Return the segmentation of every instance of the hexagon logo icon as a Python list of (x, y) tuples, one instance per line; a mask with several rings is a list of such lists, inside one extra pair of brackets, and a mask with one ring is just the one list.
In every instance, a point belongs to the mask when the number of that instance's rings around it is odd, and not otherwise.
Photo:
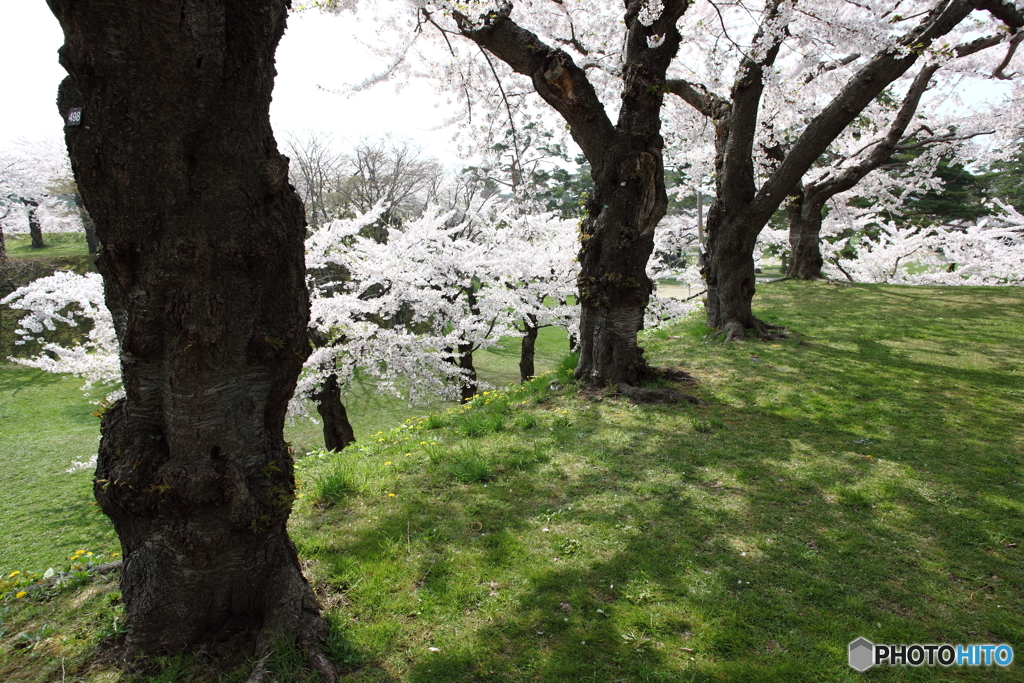
[(859, 672), (863, 672), (873, 666), (873, 643), (862, 637), (861, 637), (849, 643), (849, 649), (848, 660), (849, 666)]

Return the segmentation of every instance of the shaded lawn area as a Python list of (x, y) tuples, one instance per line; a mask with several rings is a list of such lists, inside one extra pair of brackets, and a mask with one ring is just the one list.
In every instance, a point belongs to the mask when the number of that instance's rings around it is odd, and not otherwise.
[[(711, 405), (633, 406), (608, 393), (587, 396), (551, 387), (548, 376), (519, 391), (484, 395), (472, 405), (365, 438), (339, 455), (299, 461), (300, 497), (289, 528), (333, 630), (329, 653), (347, 671), (347, 681), (990, 681), (1024, 681), (1020, 659), (1024, 646), (1024, 444), (1023, 319), (1020, 289), (884, 287), (782, 282), (759, 286), (757, 313), (798, 333), (783, 342), (726, 344), (707, 339), (700, 321), (688, 320), (650, 335), (644, 343), (652, 362), (686, 368), (702, 381), (685, 389)], [(43, 623), (79, 623), (78, 636), (16, 651), (11, 636), (0, 638), (0, 680), (41, 682), (60, 679), (62, 664), (94, 681), (136, 681), (93, 653), (118, 611), (110, 588), (97, 584), (88, 609), (71, 614), (86, 599), (75, 593), (4, 601), (8, 632), (38, 631)], [(876, 643), (1009, 643), (1019, 659), (1010, 667), (876, 668), (859, 675), (846, 665), (847, 644), (860, 635)], [(199, 658), (165, 659), (165, 680), (246, 680), (244, 668), (222, 677)], [(282, 656), (275, 670), (280, 681), (312, 680)]]
[[(484, 437), (465, 437), (465, 413), (447, 417), (445, 427), (398, 432), (303, 474), (315, 501), (318, 471), (348, 470), (353, 491), (331, 507), (306, 501), (292, 528), (331, 616), (355, 652), (352, 680), (382, 681), (659, 680), (1024, 680), (1019, 663), (1007, 668), (880, 668), (861, 676), (846, 666), (846, 644), (861, 635), (877, 643), (1007, 643), (1024, 649), (1022, 419), (1021, 291), (1013, 289), (957, 289), (839, 286), (816, 282), (762, 285), (757, 308), (766, 318), (802, 333), (779, 343), (722, 344), (703, 340), (706, 329), (692, 320), (660, 333), (645, 344), (654, 362), (682, 366), (703, 379), (693, 391), (711, 403), (708, 408), (632, 406), (612, 397), (569, 397), (507, 410), (501, 430)], [(481, 461), (485, 474), (468, 483), (464, 474)]]
[[(15, 570), (41, 571), (64, 562), (78, 548), (107, 555), (121, 549), (110, 523), (95, 504), (92, 492), (93, 469), (67, 474), (72, 461), (86, 461), (97, 451), (100, 421), (93, 414), (99, 407), (90, 402), (100, 400), (106, 392), (97, 386), (88, 397), (80, 389), (84, 380), (43, 372), (8, 362), (0, 362), (0, 482), (0, 575)], [(409, 417), (447, 408), (454, 403), (439, 402), (411, 407), (403, 398), (380, 394), (370, 384), (357, 384), (344, 400), (358, 437), (389, 430)], [(481, 379), (497, 385), (518, 381), (519, 339), (508, 339), (501, 347), (478, 354)], [(538, 372), (551, 369), (568, 348), (565, 330), (548, 328), (542, 330), (536, 347)], [(286, 427), (286, 437), (300, 454), (323, 445), (321, 426), (304, 419), (295, 419)]]

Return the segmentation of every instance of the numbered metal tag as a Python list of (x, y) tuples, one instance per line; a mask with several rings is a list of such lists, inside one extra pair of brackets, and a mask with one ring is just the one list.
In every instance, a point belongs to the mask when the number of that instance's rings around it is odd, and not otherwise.
[(82, 107), (74, 107), (69, 110), (66, 121), (66, 126), (77, 126), (81, 124), (82, 114)]

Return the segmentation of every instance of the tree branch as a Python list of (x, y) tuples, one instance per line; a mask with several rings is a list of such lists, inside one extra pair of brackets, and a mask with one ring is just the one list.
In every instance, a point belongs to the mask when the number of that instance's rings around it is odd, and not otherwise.
[(729, 116), (731, 109), (731, 104), (727, 99), (709, 91), (704, 86), (699, 84), (695, 85), (681, 79), (671, 79), (665, 81), (665, 87), (669, 92), (678, 96), (703, 115), (714, 120), (722, 120)]
[(512, 8), (511, 3), (504, 3), (501, 8), (482, 17), (479, 26), (459, 12), (452, 12), (462, 35), (468, 38), (500, 59), (516, 72), (530, 77), (537, 93), (569, 123), (571, 134), (592, 164), (599, 161), (614, 135), (614, 128), (584, 71), (580, 69), (566, 52), (543, 43), (536, 34), (519, 26), (509, 16)]
[(952, 2), (937, 4), (922, 22), (898, 42), (904, 49), (891, 49), (880, 52), (861, 68), (842, 90), (809, 124), (771, 178), (762, 186), (751, 208), (757, 219), (755, 223), (763, 225), (786, 197), (789, 192), (828, 146), (859, 113), (893, 81), (907, 71), (934, 40), (950, 31), (974, 10), (971, 0), (952, 0)]

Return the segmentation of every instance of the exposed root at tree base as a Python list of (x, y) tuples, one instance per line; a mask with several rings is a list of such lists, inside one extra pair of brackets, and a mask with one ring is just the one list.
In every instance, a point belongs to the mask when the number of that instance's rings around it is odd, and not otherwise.
[(727, 321), (724, 325), (711, 335), (712, 338), (722, 336), (725, 342), (737, 342), (746, 340), (746, 330), (751, 329), (760, 341), (773, 341), (788, 338), (789, 334), (784, 326), (774, 325), (752, 317), (752, 323), (749, 327), (735, 319)]
[[(337, 683), (339, 679), (337, 669), (317, 646), (307, 645), (299, 646), (306, 658), (306, 662), (310, 669), (318, 673), (322, 683)], [(246, 683), (272, 683), (277, 679), (272, 677), (267, 668), (271, 653), (267, 652), (257, 662)]]
[(689, 403), (697, 405), (708, 405), (705, 401), (693, 396), (668, 389), (659, 389), (634, 386), (621, 382), (618, 386), (618, 392), (622, 395), (637, 403)]
[[(323, 683), (338, 683), (338, 671), (320, 648), (314, 645), (300, 645), (299, 648), (306, 657), (306, 666), (317, 674)], [(273, 651), (265, 652), (256, 662), (256, 666), (245, 683), (272, 683), (276, 680), (267, 669), (267, 664)]]

